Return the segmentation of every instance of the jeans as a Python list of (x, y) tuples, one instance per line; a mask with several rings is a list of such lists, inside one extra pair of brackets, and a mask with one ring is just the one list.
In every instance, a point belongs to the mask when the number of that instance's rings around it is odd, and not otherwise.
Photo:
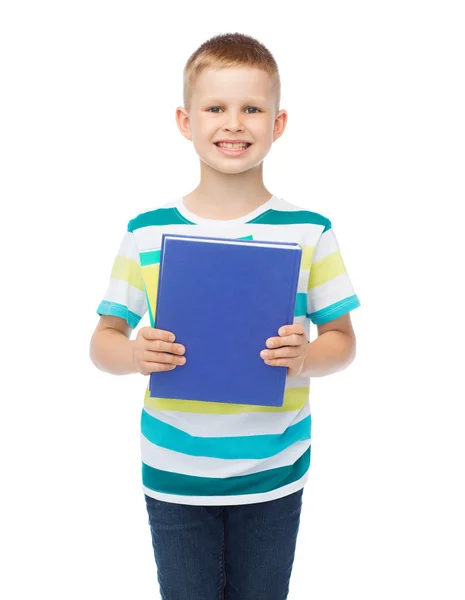
[(154, 499), (144, 494), (148, 513), (159, 586), (162, 600), (284, 600), (288, 597), (289, 585), (294, 558), (302, 504), (303, 489), (282, 498), (254, 504), (219, 506), (198, 506), (170, 503)]

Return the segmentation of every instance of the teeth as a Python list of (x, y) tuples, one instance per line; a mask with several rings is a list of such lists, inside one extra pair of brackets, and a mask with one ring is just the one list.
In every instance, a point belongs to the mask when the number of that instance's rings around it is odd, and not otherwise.
[(247, 144), (243, 143), (239, 144), (225, 143), (218, 143), (217, 145), (220, 147), (235, 149), (245, 149), (247, 146)]

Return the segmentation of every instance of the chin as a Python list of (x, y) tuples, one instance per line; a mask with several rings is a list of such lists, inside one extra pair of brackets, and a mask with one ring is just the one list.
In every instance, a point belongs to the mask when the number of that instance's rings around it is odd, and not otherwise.
[(201, 159), (208, 167), (218, 172), (225, 174), (238, 174), (246, 172), (258, 167), (261, 165), (262, 161), (251, 163), (251, 162), (239, 164), (225, 164), (221, 162), (208, 161)]
[(240, 157), (216, 156), (209, 153), (208, 156), (204, 153), (197, 153), (201, 161), (210, 168), (222, 173), (229, 174), (236, 174), (248, 171), (261, 165), (266, 154), (264, 156), (256, 157)]

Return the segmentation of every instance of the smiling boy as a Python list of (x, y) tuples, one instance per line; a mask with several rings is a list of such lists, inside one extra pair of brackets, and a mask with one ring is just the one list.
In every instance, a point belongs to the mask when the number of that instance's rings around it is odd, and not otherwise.
[[(116, 256), (108, 287), (97, 311), (100, 318), (91, 340), (91, 359), (98, 368), (114, 374), (139, 373), (145, 376), (152, 372), (184, 367), (190, 350), (175, 341), (176, 333), (154, 329), (161, 239), (163, 233), (235, 238), (249, 236), (261, 240), (296, 242), (303, 248), (293, 323), (285, 323), (265, 344), (261, 356), (267, 365), (288, 367), (283, 407), (269, 407), (151, 397), (147, 382), (141, 421), (142, 481), (162, 599), (171, 600), (201, 600), (218, 598), (223, 589), (227, 600), (282, 600), (287, 598), (300, 520), (303, 489), (308, 479), (311, 445), (310, 378), (343, 370), (354, 360), (356, 343), (349, 312), (360, 305), (348, 276), (330, 220), (270, 193), (263, 183), (263, 161), (275, 141), (284, 133), (288, 113), (280, 108), (280, 82), (277, 64), (268, 50), (255, 39), (238, 33), (215, 36), (200, 46), (189, 59), (184, 70), (184, 105), (176, 109), (176, 123), (182, 135), (192, 143), (200, 161), (200, 183), (191, 193), (131, 219)], [(148, 310), (151, 326), (140, 328), (134, 341), (129, 336)], [(317, 326), (318, 337), (309, 344), (310, 322)], [(212, 339), (212, 370), (220, 350)]]

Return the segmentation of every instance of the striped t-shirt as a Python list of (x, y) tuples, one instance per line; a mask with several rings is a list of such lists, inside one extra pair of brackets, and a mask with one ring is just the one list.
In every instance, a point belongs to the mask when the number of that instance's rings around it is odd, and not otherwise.
[[(262, 502), (286, 496), (303, 488), (308, 478), (311, 444), (310, 378), (287, 375), (283, 407), (271, 407), (150, 397), (148, 375), (141, 417), (140, 445), (142, 464), (142, 488), (145, 494), (159, 500), (194, 505), (230, 505)], [(233, 220), (203, 219), (187, 209), (181, 197), (152, 210), (145, 212), (130, 220), (114, 262), (107, 290), (97, 310), (99, 315), (113, 315), (124, 319), (134, 329), (145, 314), (149, 313), (150, 325), (154, 327), (162, 233), (263, 240), (298, 243), (302, 249), (302, 254), (293, 323), (303, 323), (310, 341), (310, 322), (321, 324), (339, 317), (360, 305), (349, 278), (329, 219), (317, 213), (309, 211), (273, 195), (266, 203), (247, 215)]]

